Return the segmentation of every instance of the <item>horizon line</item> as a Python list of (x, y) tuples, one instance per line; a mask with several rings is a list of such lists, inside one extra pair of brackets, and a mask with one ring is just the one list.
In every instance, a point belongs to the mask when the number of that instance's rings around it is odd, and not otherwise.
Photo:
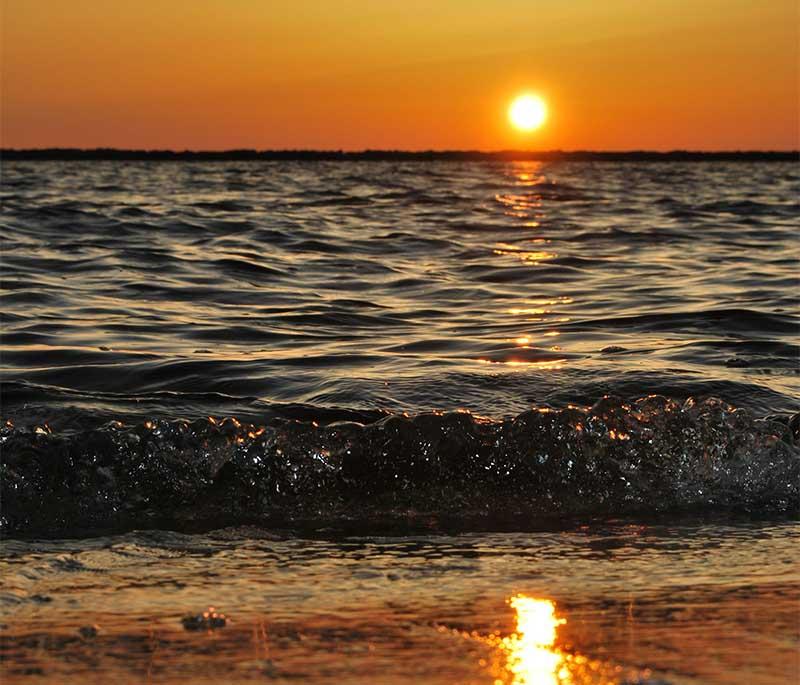
[(665, 151), (641, 149), (619, 150), (563, 149), (533, 150), (420, 149), (415, 150), (368, 148), (357, 150), (299, 148), (258, 149), (254, 148), (232, 148), (220, 150), (187, 149), (94, 147), (90, 148), (67, 147), (4, 148), (0, 149), (0, 159), (17, 160), (66, 160), (179, 160), (183, 159), (204, 160), (298, 160), (334, 161), (339, 160), (392, 160), (513, 161), (676, 160), (681, 161), (704, 160), (800, 161), (800, 150), (706, 150), (674, 149)]

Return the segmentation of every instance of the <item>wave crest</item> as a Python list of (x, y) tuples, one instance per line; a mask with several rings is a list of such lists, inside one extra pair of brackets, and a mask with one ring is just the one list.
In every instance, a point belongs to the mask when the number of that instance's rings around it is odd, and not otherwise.
[(599, 515), (703, 509), (786, 512), (800, 505), (800, 451), (798, 447), (798, 414), (789, 422), (758, 418), (715, 399), (682, 402), (651, 395), (632, 403), (606, 396), (590, 408), (532, 409), (505, 421), (489, 421), (464, 412), (388, 416), (372, 424), (345, 422), (325, 424), (282, 420), (261, 428), (232, 418), (189, 421), (154, 419), (134, 426), (113, 422), (94, 430), (51, 432), (47, 426), (16, 428), (10, 420), (2, 430), (2, 526), (6, 534), (56, 534), (167, 525), (171, 527), (211, 524), (408, 516), (411, 512), (461, 517)]

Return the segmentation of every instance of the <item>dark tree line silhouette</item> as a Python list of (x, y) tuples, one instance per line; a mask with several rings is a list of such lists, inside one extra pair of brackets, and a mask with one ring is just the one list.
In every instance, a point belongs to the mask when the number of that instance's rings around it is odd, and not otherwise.
[(479, 161), (496, 162), (519, 161), (800, 161), (800, 151), (718, 151), (712, 152), (679, 150), (663, 152), (641, 150), (633, 151), (523, 151), (513, 150), (490, 152), (466, 150), (429, 150), (425, 151), (379, 150), (348, 151), (336, 150), (269, 150), (239, 149), (220, 151), (187, 150), (183, 151), (103, 148), (88, 149), (68, 148), (0, 149), (0, 158), (6, 160), (80, 160), (239, 161), (257, 160), (272, 161), (292, 160), (347, 161)]

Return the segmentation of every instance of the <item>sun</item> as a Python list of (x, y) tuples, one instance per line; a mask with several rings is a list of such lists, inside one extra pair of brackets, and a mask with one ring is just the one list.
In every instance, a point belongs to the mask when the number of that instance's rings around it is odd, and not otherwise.
[(547, 108), (546, 104), (542, 98), (536, 95), (530, 94), (524, 94), (515, 98), (510, 105), (508, 111), (508, 116), (511, 123), (515, 128), (521, 131), (531, 131), (540, 128), (547, 118)]

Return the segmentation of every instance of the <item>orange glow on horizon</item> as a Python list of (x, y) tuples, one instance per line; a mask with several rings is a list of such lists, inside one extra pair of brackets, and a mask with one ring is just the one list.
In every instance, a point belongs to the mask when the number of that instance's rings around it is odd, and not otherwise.
[[(1, 118), (3, 147), (113, 147), (159, 149), (456, 149), (501, 150), (533, 147), (544, 150), (794, 149), (800, 146), (797, 122), (800, 98), (796, 0), (774, 0), (768, 3), (731, 3), (727, 0), (667, 0), (657, 6), (626, 0), (603, 5), (589, 2), (537, 4), (516, 0), (501, 3), (464, 3), (458, 0), (388, 2), (308, 0), (269, 3), (202, 0), (190, 3), (165, 3), (158, 0), (41, 0), (3, 3), (2, 80)], [(530, 137), (511, 127), (505, 114), (510, 101), (527, 91), (544, 93), (553, 116)]]

